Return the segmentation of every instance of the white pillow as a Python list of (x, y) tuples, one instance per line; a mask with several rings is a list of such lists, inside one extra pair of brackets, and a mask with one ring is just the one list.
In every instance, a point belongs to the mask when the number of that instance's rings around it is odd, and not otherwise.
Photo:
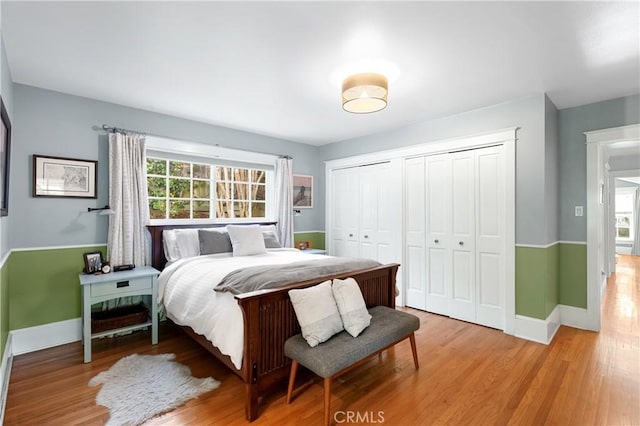
[(272, 232), (277, 235), (277, 232), (276, 225), (260, 225), (260, 227), (263, 233)]
[(196, 229), (178, 229), (174, 230), (163, 230), (163, 242), (165, 257), (170, 264), (184, 257), (191, 257), (200, 255), (198, 232)]
[(263, 235), (260, 226), (256, 225), (227, 225), (227, 229), (232, 243), (234, 256), (246, 256), (264, 254), (267, 252), (265, 246)]
[(165, 256), (166, 260), (170, 263), (175, 261), (179, 259), (179, 253), (175, 234), (175, 230), (163, 230), (163, 243)]
[(303, 289), (295, 289), (288, 292), (291, 301), (298, 321), (301, 327), (303, 337), (312, 348), (327, 340), (335, 334), (343, 330), (343, 325), (331, 289), (331, 281), (326, 281), (315, 286)]
[(179, 258), (192, 257), (200, 255), (200, 251), (198, 229), (176, 229), (175, 233), (177, 248), (179, 254)]
[(345, 330), (355, 338), (370, 324), (371, 316), (367, 310), (365, 302), (359, 286), (353, 278), (348, 278), (344, 280), (336, 279), (333, 280), (332, 292), (336, 302)]

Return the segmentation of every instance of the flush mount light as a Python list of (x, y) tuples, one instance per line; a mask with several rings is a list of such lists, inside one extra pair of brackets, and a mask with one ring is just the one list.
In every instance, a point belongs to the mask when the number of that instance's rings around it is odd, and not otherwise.
[(360, 73), (348, 77), (343, 81), (342, 88), (342, 105), (344, 110), (353, 113), (369, 113), (379, 111), (383, 109), (387, 106), (388, 82), (386, 77), (380, 74), (372, 73)]

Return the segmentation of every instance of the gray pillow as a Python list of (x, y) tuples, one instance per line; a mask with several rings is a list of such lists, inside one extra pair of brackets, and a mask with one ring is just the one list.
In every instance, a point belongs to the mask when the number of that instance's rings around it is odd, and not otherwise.
[(220, 231), (203, 229), (199, 229), (198, 233), (200, 245), (200, 254), (202, 255), (232, 252), (233, 250), (230, 238), (226, 231)]
[(263, 235), (265, 244), (265, 248), (282, 248), (282, 246), (279, 241), (277, 236), (272, 232), (268, 231), (270, 232), (263, 232)]

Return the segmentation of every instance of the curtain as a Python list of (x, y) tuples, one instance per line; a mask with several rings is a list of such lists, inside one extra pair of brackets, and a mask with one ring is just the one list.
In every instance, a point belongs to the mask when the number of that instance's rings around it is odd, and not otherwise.
[(293, 185), (292, 162), (291, 158), (284, 157), (277, 159), (275, 167), (275, 205), (277, 214), (279, 239), (283, 247), (294, 247), (293, 230)]
[[(149, 219), (146, 174), (146, 161), (145, 140), (143, 135), (128, 133), (116, 133), (109, 133), (109, 205), (116, 213), (109, 216), (109, 225), (107, 245), (107, 257), (111, 265), (134, 264), (137, 268), (148, 264), (146, 228)], [(102, 305), (102, 309), (106, 309), (140, 303), (142, 299), (140, 295), (107, 301)]]
[(634, 193), (633, 208), (634, 206), (633, 215), (633, 223), (634, 235), (631, 252), (632, 255), (640, 256), (640, 188), (636, 188)]

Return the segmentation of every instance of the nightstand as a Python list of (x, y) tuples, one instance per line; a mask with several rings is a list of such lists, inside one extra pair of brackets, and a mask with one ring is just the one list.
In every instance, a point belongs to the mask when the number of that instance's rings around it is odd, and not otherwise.
[(326, 254), (326, 250), (320, 249), (307, 249), (302, 251), (305, 253), (310, 254), (322, 254), (322, 255)]
[[(91, 339), (101, 337), (120, 332), (130, 331), (151, 326), (152, 332), (152, 344), (158, 344), (158, 337), (157, 278), (160, 272), (153, 267), (145, 266), (126, 271), (114, 272), (106, 274), (78, 274), (82, 291), (84, 363), (91, 362)], [(91, 305), (115, 298), (139, 295), (151, 295), (151, 319), (145, 322), (92, 334), (91, 327)]]

